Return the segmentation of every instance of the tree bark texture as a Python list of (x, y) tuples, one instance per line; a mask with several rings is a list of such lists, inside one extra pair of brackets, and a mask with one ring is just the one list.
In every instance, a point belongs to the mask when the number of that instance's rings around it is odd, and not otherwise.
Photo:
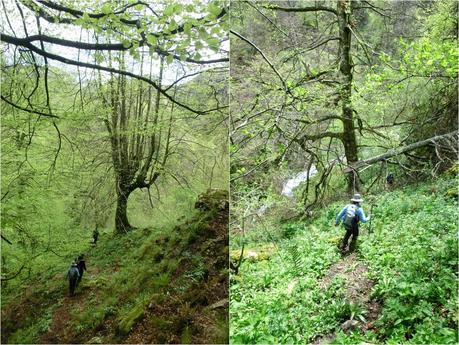
[(120, 191), (120, 189), (117, 193), (117, 204), (115, 218), (115, 232), (119, 234), (125, 233), (129, 231), (132, 227), (129, 222), (127, 215), (127, 206), (128, 200), (130, 193), (126, 191)]
[[(351, 101), (353, 76), (352, 67), (353, 69), (350, 51), (351, 47), (352, 33), (350, 28), (352, 11), (352, 1), (346, 0), (337, 0), (337, 12), (340, 42), (339, 47), (339, 68), (341, 75), (341, 84), (340, 97), (342, 112), (343, 134), (341, 139), (343, 144), (347, 163), (351, 165), (358, 161), (358, 154), (357, 141), (355, 131), (352, 102)], [(355, 171), (351, 170), (347, 173), (348, 191), (351, 194), (360, 190), (359, 181)]]

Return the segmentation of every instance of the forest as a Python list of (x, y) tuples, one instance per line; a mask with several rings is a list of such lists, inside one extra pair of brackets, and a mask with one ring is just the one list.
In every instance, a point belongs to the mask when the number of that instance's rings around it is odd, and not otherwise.
[(459, 342), (458, 196), (459, 192), (458, 71), (458, 0), (2, 0), (0, 6), (1, 230), (1, 344), (455, 344)]
[[(230, 222), (230, 342), (236, 344), (274, 343), (325, 344), (445, 344), (458, 342), (457, 167), (458, 128), (457, 51), (457, 1), (354, 1), (252, 1), (230, 2), (230, 166), (231, 209)], [(356, 213), (349, 214), (350, 202), (363, 210), (360, 225), (339, 226), (341, 211), (352, 220)]]
[[(2, 219), (1, 233), (2, 343), (204, 343), (227, 343), (227, 290), (228, 240), (227, 236), (228, 170), (228, 91), (227, 82), (228, 58), (227, 7), (225, 3), (209, 1), (204, 2), (80, 1), (21, 1), (2, 1), (1, 113)], [(79, 268), (81, 280), (73, 297), (66, 277), (73, 260), (80, 255), (84, 257), (87, 273)]]

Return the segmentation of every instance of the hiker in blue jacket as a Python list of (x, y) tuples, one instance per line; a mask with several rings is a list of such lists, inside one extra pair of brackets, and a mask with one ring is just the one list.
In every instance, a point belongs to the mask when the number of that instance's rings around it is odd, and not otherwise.
[(80, 276), (77, 264), (74, 260), (71, 265), (68, 271), (66, 276), (69, 281), (69, 292), (70, 296), (74, 296), (75, 294), (75, 290), (79, 276)]
[(359, 233), (359, 222), (365, 223), (370, 219), (370, 215), (367, 219), (363, 210), (360, 205), (363, 200), (360, 194), (356, 194), (351, 198), (351, 203), (345, 206), (340, 212), (336, 218), (335, 226), (338, 226), (343, 217), (343, 224), (346, 232), (341, 245), (341, 251), (344, 252), (347, 246), (347, 243), (352, 234), (351, 242), (349, 246), (349, 251), (353, 251), (355, 247)]

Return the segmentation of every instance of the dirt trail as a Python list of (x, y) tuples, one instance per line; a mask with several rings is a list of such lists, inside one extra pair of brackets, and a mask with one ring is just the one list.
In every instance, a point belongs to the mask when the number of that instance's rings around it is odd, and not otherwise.
[(64, 332), (67, 328), (68, 330), (72, 317), (71, 313), (81, 309), (87, 296), (85, 292), (77, 290), (77, 293), (73, 296), (66, 295), (65, 297), (58, 301), (59, 307), (53, 312), (53, 316), (51, 324), (47, 332), (41, 335), (38, 340), (39, 343), (49, 344), (56, 343), (75, 343), (74, 332)]
[[(366, 311), (365, 318), (365, 323), (359, 322), (358, 327), (363, 330), (373, 329), (373, 322), (377, 319), (381, 305), (376, 301), (370, 299), (370, 295), (374, 282), (367, 277), (368, 268), (358, 257), (355, 252), (346, 256), (331, 266), (326, 274), (318, 283), (320, 288), (326, 290), (335, 276), (343, 277), (346, 284), (346, 298), (349, 303), (358, 304)], [(335, 338), (335, 333), (318, 337), (313, 344), (327, 344)]]

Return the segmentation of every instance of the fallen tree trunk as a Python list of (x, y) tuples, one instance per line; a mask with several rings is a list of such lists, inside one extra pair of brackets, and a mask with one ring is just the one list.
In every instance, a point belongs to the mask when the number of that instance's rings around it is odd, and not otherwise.
[(376, 162), (384, 160), (403, 153), (411, 151), (416, 149), (430, 144), (434, 144), (439, 141), (446, 139), (451, 139), (455, 136), (457, 136), (459, 132), (456, 129), (456, 131), (445, 134), (432, 137), (428, 139), (417, 142), (406, 146), (400, 147), (396, 149), (392, 149), (383, 154), (363, 160), (361, 160), (351, 165), (343, 170), (347, 173), (353, 170), (358, 170), (364, 167), (371, 165)]

